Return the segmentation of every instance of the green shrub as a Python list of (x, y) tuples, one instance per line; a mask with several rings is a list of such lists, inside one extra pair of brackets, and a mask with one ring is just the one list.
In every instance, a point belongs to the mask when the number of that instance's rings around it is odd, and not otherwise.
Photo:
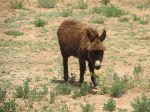
[(69, 112), (69, 109), (66, 104), (62, 106), (59, 112)]
[(82, 84), (81, 85), (81, 86), (79, 90), (75, 90), (73, 96), (71, 97), (75, 98), (87, 95), (89, 93), (93, 90), (92, 89), (88, 84), (84, 83)]
[(144, 25), (149, 23), (148, 17), (145, 17), (141, 18), (136, 15), (133, 15), (133, 19), (134, 21), (138, 21), (139, 23)]
[(103, 0), (101, 1), (104, 5), (108, 5), (106, 4), (110, 3), (110, 0)]
[(102, 17), (104, 16), (97, 16), (99, 15), (95, 16), (92, 18), (92, 22), (95, 23), (99, 24), (103, 24), (106, 18)]
[(38, 27), (42, 27), (46, 25), (48, 23), (44, 20), (42, 19), (38, 19), (34, 21), (35, 26)]
[(88, 103), (84, 104), (86, 105), (81, 104), (81, 106), (82, 112), (94, 112), (95, 109), (94, 104), (92, 105)]
[(119, 17), (125, 14), (125, 12), (117, 7), (116, 7), (112, 5), (111, 6), (107, 6), (101, 7), (104, 9), (102, 10), (105, 16), (108, 17)]
[(102, 94), (104, 94), (108, 93), (109, 87), (108, 88), (107, 76), (99, 78), (97, 78), (98, 86), (101, 91)]
[[(118, 77), (120, 76), (116, 73), (113, 74), (108, 71), (107, 71), (105, 76), (102, 77), (97, 79), (98, 83), (98, 86), (101, 92), (101, 94), (105, 94), (107, 93), (111, 95), (113, 97), (119, 97), (123, 94), (130, 88), (132, 87), (132, 82), (131, 78), (126, 75), (123, 76), (125, 77)], [(112, 71), (111, 69), (110, 71)]]
[(0, 89), (0, 101), (3, 101), (4, 100), (6, 95), (6, 91), (1, 90), (1, 87)]
[(17, 112), (15, 100), (9, 100), (11, 101), (4, 102), (4, 106), (2, 108), (2, 112)]
[(121, 78), (118, 76), (119, 75), (115, 73), (113, 76), (113, 79), (114, 81), (109, 89), (109, 94), (113, 97), (119, 97), (126, 92), (129, 87), (128, 83), (129, 84), (128, 78), (127, 80), (127, 77)]
[(60, 14), (63, 18), (64, 17), (72, 16), (73, 12), (71, 8), (65, 8), (65, 10), (64, 8)]
[(103, 109), (103, 110), (107, 111), (111, 111), (110, 112), (115, 110), (116, 108), (116, 104), (115, 99), (114, 101), (111, 97), (111, 99), (109, 99), (107, 103), (104, 104)]
[(32, 100), (35, 101), (40, 101), (43, 97), (44, 99), (44, 97), (48, 92), (48, 87), (44, 86), (43, 86), (42, 90), (37, 91), (37, 89), (33, 88), (35, 89), (30, 90), (30, 95), (29, 95)]
[(91, 92), (92, 90), (92, 89), (88, 84), (84, 83), (82, 83), (80, 89), (80, 93), (83, 97), (84, 96)]
[(110, 95), (113, 97), (120, 97), (124, 92), (122, 86), (122, 84), (120, 83), (113, 83), (111, 88), (110, 89)]
[(11, 8), (16, 9), (23, 9), (23, 0), (13, 0), (15, 1), (11, 1)]
[(6, 31), (5, 34), (14, 36), (14, 37), (23, 35), (25, 33), (15, 30), (8, 30), (10, 31)]
[(123, 79), (122, 77), (122, 82), (124, 85), (124, 92), (128, 90), (126, 89), (132, 88), (132, 81), (131, 77), (127, 76), (129, 75), (124, 75)]
[(72, 96), (74, 99), (82, 96), (80, 91), (79, 90), (75, 90), (73, 96)]
[(140, 19), (141, 18), (136, 15), (133, 15), (133, 20), (135, 21), (139, 21)]
[(54, 8), (56, 5), (58, 1), (59, 0), (39, 0), (39, 3), (41, 7), (48, 8)]
[(55, 88), (58, 93), (61, 94), (66, 94), (66, 95), (70, 94), (72, 89), (73, 89), (73, 87), (70, 83), (66, 82), (67, 83), (60, 83), (55, 87), (57, 88)]
[(134, 66), (133, 74), (137, 76), (138, 75), (142, 74), (143, 70), (142, 66), (140, 65), (136, 66)]
[(27, 80), (25, 80), (23, 86), (21, 86), (17, 87), (16, 92), (17, 97), (22, 98), (28, 98), (29, 96), (30, 89), (29, 85), (29, 81)]
[(146, 18), (141, 18), (139, 21), (139, 23), (145, 25), (149, 23), (148, 19)]
[(150, 112), (150, 98), (149, 98), (144, 95), (143, 94), (141, 98), (139, 97), (138, 97), (135, 99), (134, 100), (131, 104), (131, 105), (133, 108), (134, 109), (133, 112)]
[(125, 14), (125, 12), (119, 8), (112, 5), (108, 6), (106, 6), (96, 7), (92, 8), (91, 12), (94, 13), (99, 14), (103, 14), (107, 17), (119, 17)]
[(102, 8), (97, 6), (95, 8), (94, 6), (91, 10), (91, 13), (100, 14), (102, 14)]
[(87, 9), (88, 8), (88, 4), (85, 2), (83, 1), (85, 0), (78, 0), (77, 3), (77, 8), (82, 9)]

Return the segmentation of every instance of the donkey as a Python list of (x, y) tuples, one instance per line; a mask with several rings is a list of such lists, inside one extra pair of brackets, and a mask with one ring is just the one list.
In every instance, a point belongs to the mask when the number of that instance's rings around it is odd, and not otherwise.
[[(59, 41), (60, 49), (63, 60), (64, 76), (64, 80), (67, 81), (69, 77), (68, 74), (68, 58), (71, 56), (73, 56), (79, 59), (80, 73), (80, 84), (84, 82), (84, 75), (86, 68), (86, 66), (85, 62), (88, 61), (89, 71), (94, 74), (94, 69), (98, 69), (97, 70), (101, 68), (101, 64), (103, 59), (104, 52), (106, 49), (104, 45), (103, 44), (104, 39), (105, 41), (106, 36), (106, 32), (104, 29), (103, 32), (100, 36), (96, 29), (93, 28), (76, 20), (64, 20), (61, 24), (57, 31), (58, 41)], [(91, 80), (95, 88), (96, 85), (97, 86), (96, 80), (94, 76), (91, 76)]]

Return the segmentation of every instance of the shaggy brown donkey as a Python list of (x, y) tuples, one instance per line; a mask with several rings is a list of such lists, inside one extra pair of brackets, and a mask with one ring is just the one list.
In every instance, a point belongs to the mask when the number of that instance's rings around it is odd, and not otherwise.
[[(84, 80), (84, 75), (86, 67), (85, 61), (88, 61), (89, 68), (90, 72), (94, 73), (94, 69), (100, 69), (101, 67), (101, 63), (103, 58), (104, 52), (106, 49), (102, 42), (106, 37), (106, 33), (104, 29), (103, 32), (100, 36), (96, 30), (90, 27), (75, 20), (64, 20), (58, 29), (57, 34), (60, 46), (61, 53), (63, 58), (64, 76), (64, 80), (67, 81), (69, 76), (68, 75), (68, 57), (73, 56), (79, 58), (80, 70), (80, 82), (81, 84)], [(94, 76), (91, 76), (92, 83), (96, 86), (96, 81)]]

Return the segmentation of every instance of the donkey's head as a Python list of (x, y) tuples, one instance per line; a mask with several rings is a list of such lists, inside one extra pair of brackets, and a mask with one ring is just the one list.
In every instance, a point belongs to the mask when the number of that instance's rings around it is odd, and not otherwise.
[(93, 65), (95, 69), (99, 69), (101, 68), (101, 64), (103, 59), (104, 52), (106, 49), (104, 45), (103, 44), (104, 39), (105, 41), (106, 36), (106, 32), (104, 29), (103, 32), (100, 36), (96, 31), (91, 30), (87, 30), (87, 36), (89, 40), (88, 49), (87, 47), (88, 52), (88, 56), (89, 60)]

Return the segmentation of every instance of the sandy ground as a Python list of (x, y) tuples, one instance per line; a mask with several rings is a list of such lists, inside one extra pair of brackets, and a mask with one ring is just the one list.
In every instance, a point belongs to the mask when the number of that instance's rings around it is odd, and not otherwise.
[[(88, 2), (89, 8), (85, 10), (75, 9), (73, 11), (73, 16), (69, 17), (65, 17), (57, 16), (58, 12), (62, 10), (61, 8), (68, 4), (75, 3), (77, 2), (74, 0), (60, 0), (56, 7), (57, 8), (46, 9), (39, 6), (36, 0), (31, 0), (24, 1), (26, 10), (14, 9), (10, 8), (10, 1), (6, 0), (0, 0), (1, 3), (0, 8), (0, 40), (1, 44), (0, 49), (0, 88), (7, 91), (6, 100), (15, 98), (17, 105), (20, 109), (20, 111), (25, 112), (37, 110), (37, 112), (42, 112), (43, 107), (50, 105), (47, 101), (43, 100), (42, 101), (34, 102), (32, 110), (30, 110), (25, 103), (25, 99), (16, 98), (14, 94), (15, 90), (18, 86), (23, 84), (23, 81), (27, 78), (31, 78), (32, 80), (30, 83), (32, 88), (37, 88), (41, 86), (39, 85), (46, 84), (48, 87), (49, 92), (57, 85), (52, 83), (47, 83), (56, 76), (56, 80), (63, 80), (61, 76), (62, 74), (62, 65), (61, 56), (58, 44), (57, 37), (56, 33), (57, 29), (62, 21), (69, 18), (74, 18), (84, 22), (97, 28), (100, 33), (103, 29), (107, 29), (107, 38), (105, 42), (104, 42), (107, 48), (102, 65), (102, 69), (105, 71), (108, 67), (113, 67), (115, 72), (122, 76), (126, 74), (133, 77), (133, 72), (134, 66), (140, 64), (144, 70), (142, 75), (148, 79), (150, 79), (150, 23), (144, 25), (132, 20), (131, 15), (135, 14), (141, 17), (150, 17), (150, 8), (144, 9), (139, 9), (135, 6), (147, 1), (139, 0), (134, 0), (130, 1), (122, 0), (111, 0), (111, 4), (119, 7), (125, 11), (128, 12), (129, 22), (120, 22), (118, 18), (107, 18), (104, 24), (95, 24), (90, 21), (93, 15), (88, 13), (92, 7), (96, 6), (100, 4), (100, 2), (96, 0), (87, 0)], [(88, 102), (95, 105), (95, 112), (103, 112), (103, 104), (110, 98), (109, 94), (101, 95), (99, 90), (93, 90), (97, 92), (94, 94), (89, 94), (85, 96), (75, 99), (72, 98), (71, 95), (59, 95), (57, 99), (60, 106), (64, 102), (69, 108), (72, 112), (80, 112), (81, 110), (80, 105)], [(144, 90), (141, 88), (135, 88), (127, 91), (122, 97), (118, 98), (114, 98), (116, 102), (118, 108), (122, 108), (127, 109), (127, 112), (131, 112), (133, 110), (131, 106), (131, 101), (138, 96), (141, 96), (143, 93), (150, 97), (150, 90)], [(76, 74), (77, 80), (78, 82), (79, 75), (79, 71), (78, 60), (73, 57), (69, 59), (69, 72), (75, 74)], [(34, 26), (33, 21), (37, 18), (42, 18), (48, 21), (48, 24), (45, 26), (40, 28)], [(5, 31), (11, 30), (14, 29), (18, 30), (24, 33), (24, 35), (16, 37), (10, 36), (5, 34)], [(85, 80), (90, 82), (89, 76), (85, 75)], [(5, 24), (4, 20), (5, 21), (10, 21), (10, 24)], [(9, 42), (4, 47), (3, 42)], [(37, 77), (41, 79), (41, 81), (36, 81)], [(10, 41), (13, 41), (14, 43), (9, 44)], [(48, 78), (48, 81), (43, 79)], [(50, 96), (48, 94), (46, 98)]]

